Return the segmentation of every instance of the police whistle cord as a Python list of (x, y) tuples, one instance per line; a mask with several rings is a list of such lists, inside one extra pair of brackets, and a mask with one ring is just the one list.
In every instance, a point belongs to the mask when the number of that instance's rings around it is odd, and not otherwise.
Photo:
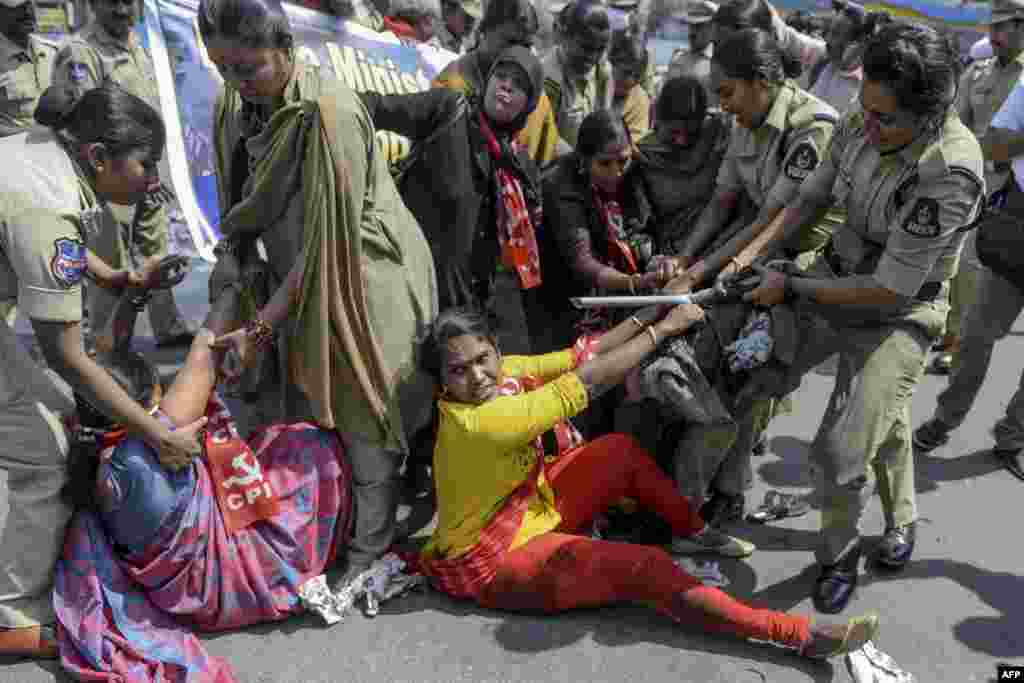
[(741, 301), (745, 294), (755, 289), (760, 283), (760, 274), (749, 275), (734, 277), (727, 281), (719, 281), (714, 286), (684, 295), (617, 296), (595, 297), (574, 297), (569, 300), (578, 309), (601, 308), (640, 308), (648, 306), (665, 306), (693, 304), (705, 307), (721, 304)]

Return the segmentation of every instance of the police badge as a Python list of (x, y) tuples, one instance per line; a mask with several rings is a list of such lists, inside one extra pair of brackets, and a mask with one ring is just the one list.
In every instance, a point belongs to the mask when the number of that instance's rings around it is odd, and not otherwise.
[(912, 236), (922, 238), (934, 238), (940, 234), (939, 209), (937, 200), (933, 198), (920, 198), (917, 202), (903, 224), (903, 229)]
[(797, 182), (801, 182), (807, 178), (816, 168), (819, 162), (817, 151), (813, 145), (809, 142), (801, 142), (789, 157), (789, 160), (785, 167), (785, 174), (788, 178)]
[(81, 83), (87, 78), (87, 71), (85, 65), (79, 62), (70, 62), (68, 65), (69, 78), (72, 83)]
[(55, 254), (51, 262), (51, 271), (57, 283), (65, 289), (69, 289), (79, 284), (83, 277), (87, 266), (85, 245), (79, 240), (70, 238), (59, 238), (54, 242), (55, 248)]

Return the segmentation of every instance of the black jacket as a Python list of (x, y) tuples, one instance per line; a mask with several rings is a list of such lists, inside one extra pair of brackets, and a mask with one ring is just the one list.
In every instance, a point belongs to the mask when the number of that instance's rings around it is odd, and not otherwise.
[[(395, 132), (415, 142), (425, 140), (443, 126), (443, 131), (417, 150), (415, 159), (403, 177), (399, 189), (404, 201), (419, 223), (432, 249), (438, 278), (440, 310), (454, 306), (475, 306), (483, 310), (493, 310), (494, 277), (500, 256), (497, 229), (495, 167), (479, 126), (476, 106), (462, 107), (463, 94), (447, 89), (434, 89), (406, 95), (383, 95), (367, 91), (361, 95), (376, 128)], [(532, 160), (524, 153), (508, 157), (508, 165), (519, 177), (531, 214), (539, 214), (541, 200), (538, 171)]]

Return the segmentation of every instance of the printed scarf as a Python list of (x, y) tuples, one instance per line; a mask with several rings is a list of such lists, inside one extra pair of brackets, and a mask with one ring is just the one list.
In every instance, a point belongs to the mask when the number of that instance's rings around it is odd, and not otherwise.
[(534, 225), (525, 197), (520, 180), (501, 163), (503, 158), (502, 148), (482, 112), (479, 116), (480, 127), (489, 152), (495, 166), (498, 220), (497, 231), (503, 265), (516, 272), (522, 289), (529, 289), (539, 286), (542, 282), (538, 247)]

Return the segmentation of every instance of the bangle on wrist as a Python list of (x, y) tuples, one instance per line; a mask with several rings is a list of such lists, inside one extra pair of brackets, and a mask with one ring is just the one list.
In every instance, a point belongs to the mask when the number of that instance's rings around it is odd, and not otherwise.
[(638, 328), (643, 329), (645, 326), (643, 322), (635, 315), (630, 316), (630, 321), (634, 323)]
[(636, 282), (636, 275), (629, 275), (628, 278), (629, 285), (629, 289), (630, 293), (634, 295), (637, 293)]
[(730, 259), (730, 263), (736, 266), (739, 271), (745, 270), (746, 266), (736, 255)]
[(653, 325), (645, 328), (647, 333), (649, 333), (655, 348), (659, 347), (659, 342), (658, 338), (657, 333)]
[(255, 348), (261, 348), (267, 345), (271, 340), (273, 336), (273, 328), (265, 321), (257, 315), (254, 319), (248, 322), (246, 326), (246, 334), (252, 342)]

